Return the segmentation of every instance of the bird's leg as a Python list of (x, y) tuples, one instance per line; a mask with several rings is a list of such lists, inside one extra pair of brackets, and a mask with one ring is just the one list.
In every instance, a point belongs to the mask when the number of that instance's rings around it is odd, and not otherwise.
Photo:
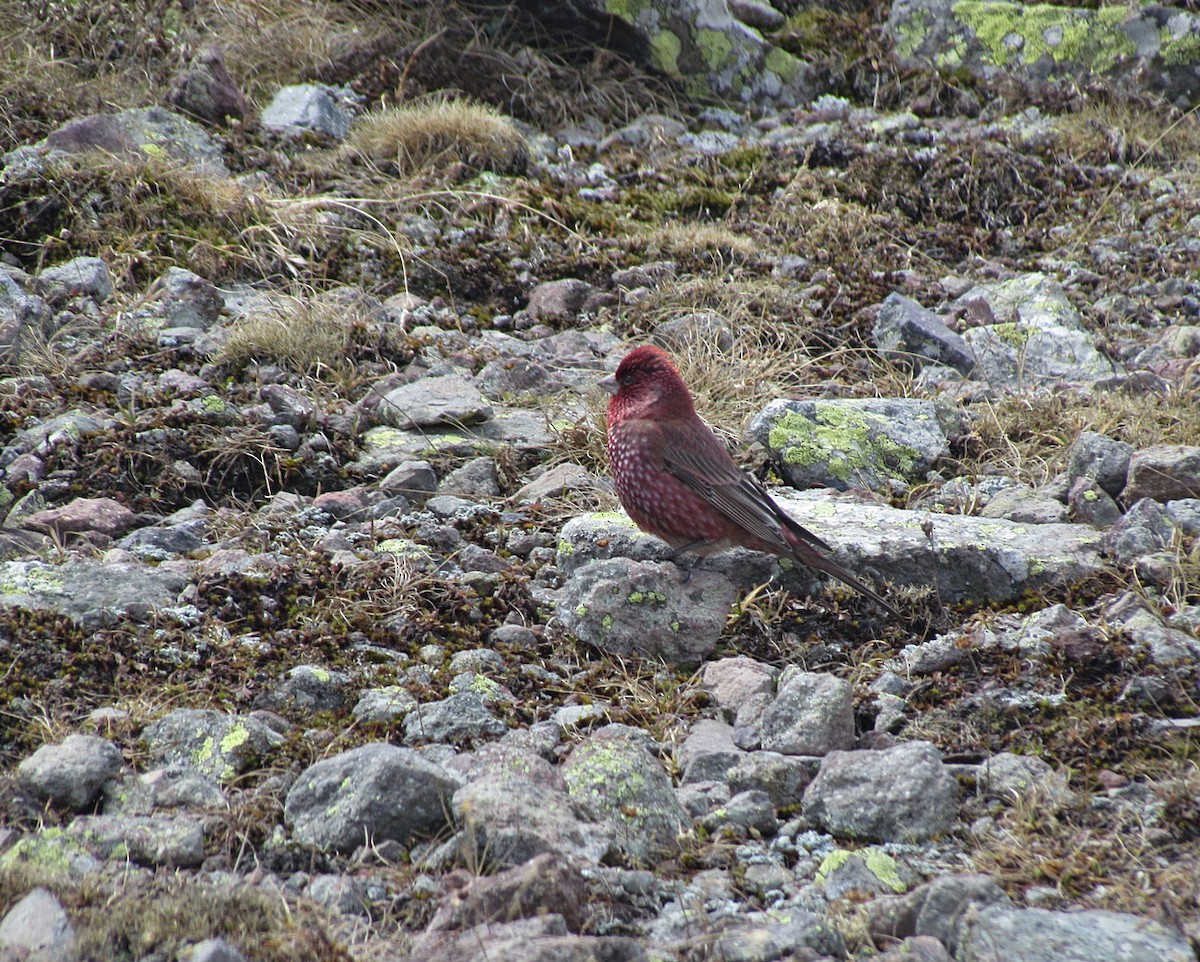
[[(666, 559), (677, 564), (679, 556), (694, 549), (701, 548), (712, 542), (702, 539), (697, 539), (674, 548), (666, 555)], [(698, 560), (688, 565), (678, 565), (683, 571), (683, 580), (685, 584), (689, 581), (693, 570), (703, 559), (702, 554)]]

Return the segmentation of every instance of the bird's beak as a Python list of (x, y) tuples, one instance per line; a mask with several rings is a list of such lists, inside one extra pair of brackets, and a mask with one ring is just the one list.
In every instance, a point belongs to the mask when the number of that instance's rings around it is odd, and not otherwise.
[(599, 387), (611, 395), (617, 395), (619, 388), (615, 375), (610, 375), (597, 382)]

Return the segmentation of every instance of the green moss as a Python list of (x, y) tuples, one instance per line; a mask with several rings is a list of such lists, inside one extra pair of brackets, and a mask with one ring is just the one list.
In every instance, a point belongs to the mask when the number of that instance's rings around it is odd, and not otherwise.
[(990, 325), (989, 329), (1000, 341), (1017, 348), (1023, 348), (1033, 334), (1033, 329), (1026, 325), (1016, 322), (1003, 322)]

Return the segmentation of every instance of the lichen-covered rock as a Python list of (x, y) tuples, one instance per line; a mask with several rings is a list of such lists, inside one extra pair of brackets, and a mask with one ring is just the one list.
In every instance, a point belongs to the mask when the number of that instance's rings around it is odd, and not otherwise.
[(1046, 275), (1034, 273), (971, 288), (956, 303), (985, 317), (988, 322), (967, 329), (963, 335), (978, 363), (972, 379), (986, 382), (992, 390), (1001, 393), (1048, 389), (1064, 384), (1087, 384), (1115, 374), (1114, 363), (1100, 350), (1093, 335), (1087, 329), (1061, 286)]
[(348, 853), (361, 844), (390, 840), (410, 846), (416, 839), (433, 836), (446, 827), (451, 795), (460, 783), (442, 768), (411, 750), (383, 743), (371, 743), (318, 762), (301, 773), (287, 795), (283, 816), (298, 840), (329, 852)]
[(674, 664), (699, 662), (711, 652), (724, 626), (736, 593), (734, 585), (718, 574), (700, 570), (682, 571), (674, 565), (617, 558), (587, 564), (574, 571), (558, 595), (558, 620), (581, 640), (615, 655), (637, 654)]
[(1116, 75), (1156, 88), (1178, 103), (1192, 103), (1200, 92), (1200, 79), (1195, 68), (1200, 57), (1200, 19), (1193, 12), (1162, 6), (1135, 7), (1106, 6), (1096, 9), (987, 0), (895, 0), (888, 21), (901, 64), (951, 71), (966, 69), (985, 79), (1007, 71), (1032, 80), (1085, 78), (1090, 75)]
[(634, 0), (588, 0), (598, 13), (619, 18), (639, 35), (649, 52), (649, 60), (656, 69), (680, 81), (691, 96), (712, 97), (744, 103), (774, 102), (786, 105), (806, 101), (819, 92), (810, 67), (792, 55), (764, 40), (761, 34), (732, 16), (727, 0)]
[(949, 452), (947, 429), (948, 412), (942, 412), (933, 401), (914, 399), (870, 399), (830, 400), (779, 400), (771, 402), (751, 420), (747, 434), (767, 448), (787, 482), (798, 489), (814, 487), (887, 489), (891, 483), (909, 484), (922, 479), (934, 463)]
[(283, 737), (256, 718), (231, 715), (214, 710), (176, 709), (145, 729), (143, 736), (152, 759), (159, 763), (187, 763), (224, 784), (262, 761), (272, 748), (283, 741)]
[(661, 763), (631, 736), (634, 731), (621, 726), (609, 726), (594, 733), (574, 749), (563, 766), (563, 777), (573, 800), (598, 816), (610, 829), (615, 847), (627, 858), (638, 864), (648, 864), (678, 851), (678, 837), (685, 825), (685, 815), (674, 793), (670, 779)]

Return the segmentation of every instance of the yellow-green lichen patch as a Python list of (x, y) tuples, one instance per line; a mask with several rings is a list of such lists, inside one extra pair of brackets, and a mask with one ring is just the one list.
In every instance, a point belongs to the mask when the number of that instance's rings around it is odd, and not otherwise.
[(1083, 64), (1098, 72), (1108, 71), (1122, 59), (1136, 55), (1136, 47), (1123, 28), (1131, 13), (1126, 7), (1106, 7), (1094, 12), (1041, 4), (1024, 5), (990, 0), (961, 0), (952, 6), (952, 12), (959, 22), (970, 29), (987, 52), (992, 63), (998, 67), (1031, 66), (1046, 56), (1057, 63), (1070, 62)]
[(906, 20), (900, 22), (896, 31), (895, 43), (897, 52), (901, 58), (905, 59), (913, 57), (924, 43), (928, 33), (930, 16), (927, 11), (918, 9)]
[(661, 30), (652, 37), (650, 44), (650, 59), (654, 67), (673, 77), (680, 77), (680, 71), (678, 62), (682, 47), (680, 39), (674, 34), (667, 30)]
[(899, 876), (895, 860), (881, 849), (873, 846), (856, 852), (840, 849), (830, 853), (822, 862), (815, 876), (817, 882), (824, 883), (830, 876), (844, 865), (853, 857), (859, 858), (876, 879), (894, 892), (901, 893), (906, 890), (906, 886)]
[(1173, 66), (1191, 64), (1200, 59), (1200, 33), (1188, 33), (1179, 37), (1173, 35), (1169, 26), (1164, 26), (1160, 32), (1160, 46), (1159, 55), (1163, 63)]
[(649, 591), (645, 592), (636, 590), (629, 593), (627, 597), (627, 601), (632, 604), (639, 604), (645, 602), (666, 602), (666, 594), (656, 591)]
[(800, 71), (802, 64), (798, 59), (786, 51), (774, 46), (767, 52), (764, 62), (766, 68), (777, 76), (786, 84), (794, 80)]
[(723, 31), (702, 28), (696, 32), (696, 45), (709, 69), (718, 69), (728, 65), (733, 58), (734, 54), (733, 44), (728, 34)]

